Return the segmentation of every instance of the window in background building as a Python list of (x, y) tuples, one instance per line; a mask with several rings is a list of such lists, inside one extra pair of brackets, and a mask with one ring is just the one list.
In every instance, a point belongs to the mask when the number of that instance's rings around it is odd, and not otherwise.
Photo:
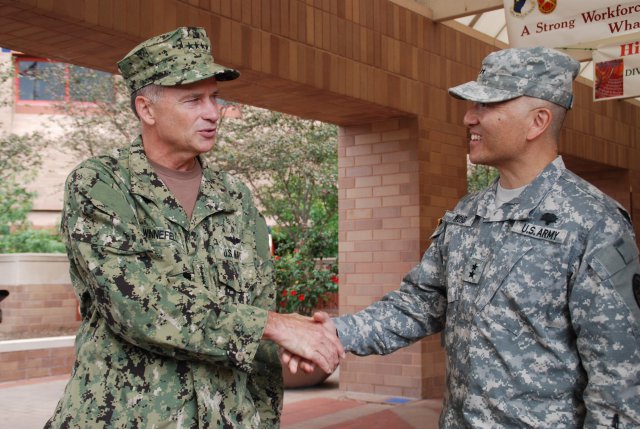
[(69, 75), (68, 83), (70, 100), (77, 101), (91, 102), (95, 101), (113, 102), (115, 94), (113, 76), (109, 73), (95, 70), (73, 65), (68, 65)]
[(111, 74), (78, 66), (34, 58), (16, 57), (16, 85), (17, 103), (24, 102), (60, 102), (64, 101), (87, 102), (113, 102), (115, 95), (113, 78)]
[(42, 61), (24, 60), (18, 60), (17, 64), (18, 76), (18, 100), (41, 101), (61, 101), (65, 100), (65, 84), (62, 78), (64, 71), (64, 65), (59, 63), (51, 63)]

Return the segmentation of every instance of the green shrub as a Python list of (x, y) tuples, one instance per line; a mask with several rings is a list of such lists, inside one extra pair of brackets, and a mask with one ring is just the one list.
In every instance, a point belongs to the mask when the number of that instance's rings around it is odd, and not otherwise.
[(34, 229), (30, 227), (6, 234), (0, 234), (0, 253), (65, 253), (65, 247), (56, 231), (41, 229)]

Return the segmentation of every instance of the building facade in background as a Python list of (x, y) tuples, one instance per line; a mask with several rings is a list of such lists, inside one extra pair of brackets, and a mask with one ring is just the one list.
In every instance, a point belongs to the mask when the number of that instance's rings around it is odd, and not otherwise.
[[(113, 86), (114, 77), (109, 73), (93, 71), (82, 67), (52, 61), (8, 50), (3, 48), (0, 53), (0, 71), (12, 74), (3, 81), (1, 91), (3, 98), (0, 107), (0, 135), (14, 134), (23, 135), (38, 131), (46, 140), (47, 144), (42, 153), (42, 163), (32, 180), (25, 175), (28, 190), (36, 193), (29, 219), (35, 227), (57, 227), (62, 206), (63, 186), (66, 176), (79, 161), (78, 157), (65, 149), (60, 138), (63, 132), (64, 114), (60, 108), (63, 103), (89, 103), (80, 88), (93, 83), (102, 84), (109, 83)], [(25, 165), (24, 170), (27, 174), (31, 169), (29, 165)]]

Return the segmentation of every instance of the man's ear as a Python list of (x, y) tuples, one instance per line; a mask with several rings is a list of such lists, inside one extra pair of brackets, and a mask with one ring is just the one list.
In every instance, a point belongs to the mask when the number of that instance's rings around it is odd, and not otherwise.
[(140, 95), (135, 98), (135, 107), (139, 117), (142, 121), (148, 125), (153, 125), (155, 122), (155, 117), (154, 113), (153, 104), (149, 99), (141, 95)]
[(531, 121), (527, 135), (527, 140), (534, 140), (544, 133), (548, 128), (552, 122), (553, 118), (553, 112), (548, 108), (544, 107), (540, 107), (531, 111), (530, 114), (534, 116), (532, 116)]

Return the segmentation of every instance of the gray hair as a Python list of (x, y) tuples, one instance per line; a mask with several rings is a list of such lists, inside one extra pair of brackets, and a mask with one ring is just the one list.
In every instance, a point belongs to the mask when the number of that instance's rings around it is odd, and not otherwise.
[(163, 87), (158, 85), (153, 84), (149, 84), (135, 91), (131, 95), (130, 102), (131, 108), (136, 118), (140, 119), (136, 108), (135, 101), (138, 96), (142, 96), (148, 99), (153, 103), (157, 102), (162, 95)]
[(552, 114), (552, 121), (550, 125), (550, 130), (552, 134), (556, 139), (560, 138), (562, 127), (567, 113), (567, 109), (559, 105), (552, 102), (546, 102), (548, 107)]

